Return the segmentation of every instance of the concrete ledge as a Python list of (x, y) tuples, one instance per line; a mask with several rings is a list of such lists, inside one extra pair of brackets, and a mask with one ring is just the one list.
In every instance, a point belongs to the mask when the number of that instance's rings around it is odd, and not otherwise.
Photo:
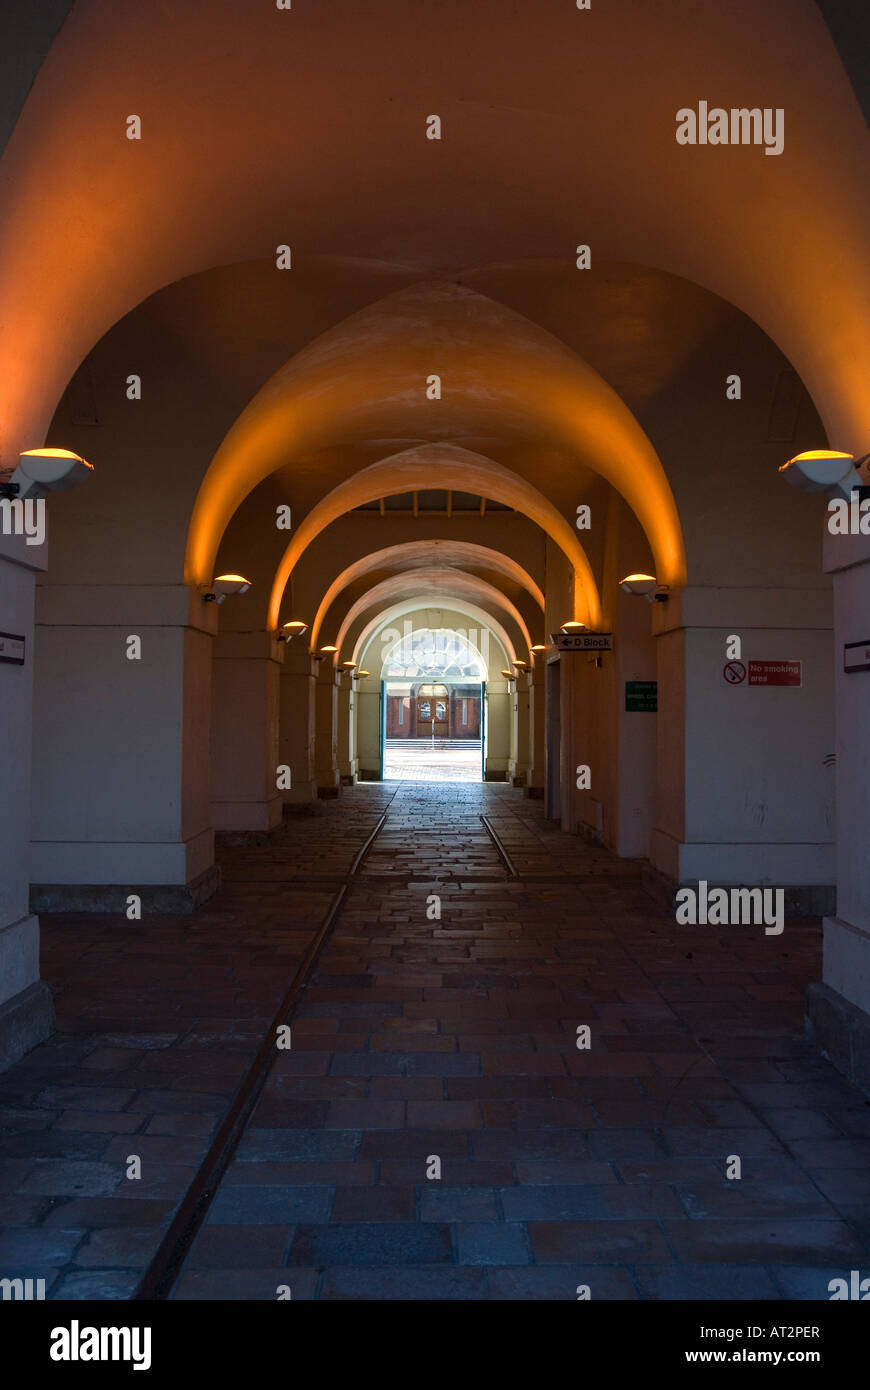
[(31, 1049), (47, 1039), (55, 1031), (55, 1013), (52, 992), (46, 981), (38, 981), (5, 1002), (0, 1008), (0, 1073), (12, 1066)]
[(850, 1002), (823, 982), (813, 982), (808, 987), (806, 997), (806, 1032), (808, 1037), (853, 1084), (870, 1093), (870, 1015)]
[(221, 882), (221, 872), (218, 866), (213, 865), (189, 883), (176, 885), (132, 885), (121, 887), (114, 885), (31, 885), (30, 894), (31, 910), (40, 914), (67, 913), (126, 914), (128, 895), (135, 894), (141, 899), (142, 915), (187, 915), (193, 913), (217, 891)]
[(373, 782), (377, 782), (382, 781), (379, 770), (367, 769), (359, 769), (357, 776), (358, 781)]
[[(742, 883), (709, 881), (709, 889), (721, 887), (729, 890), (736, 887), (775, 887), (785, 889), (784, 910), (786, 918), (823, 917), (830, 914), (836, 901), (836, 887), (831, 885), (820, 885), (754, 884), (750, 881)], [(645, 864), (641, 871), (641, 887), (662, 909), (670, 914), (675, 912), (675, 896), (679, 887), (697, 887), (698, 880), (685, 880), (681, 883), (658, 870), (650, 864)]]
[(216, 848), (248, 847), (264, 847), (272, 845), (275, 841), (281, 829), (280, 824), (270, 829), (243, 830), (216, 832), (215, 837)]
[(484, 781), (489, 782), (504, 782), (508, 781), (507, 770), (491, 770), (487, 769), (484, 776)]
[(327, 810), (316, 800), (284, 804), (283, 813), (283, 818), (296, 818), (300, 817), (324, 815)]
[(213, 800), (210, 806), (211, 820), (216, 834), (233, 834), (250, 831), (257, 832), (269, 832), (280, 823), (283, 803), (281, 797), (277, 794), (266, 801), (237, 802), (219, 801)]

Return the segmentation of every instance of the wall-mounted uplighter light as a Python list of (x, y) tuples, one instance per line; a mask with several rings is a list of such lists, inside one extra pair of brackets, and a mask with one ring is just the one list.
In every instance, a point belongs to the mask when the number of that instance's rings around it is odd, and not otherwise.
[(298, 620), (294, 620), (285, 623), (281, 626), (276, 635), (278, 641), (289, 641), (296, 637), (301, 636), (308, 630), (308, 624)]
[(250, 587), (251, 581), (240, 575), (234, 574), (225, 574), (215, 578), (210, 585), (205, 586), (202, 595), (204, 602), (215, 602), (220, 604), (229, 596), (236, 596), (246, 593)]
[(849, 500), (853, 490), (870, 485), (870, 455), (866, 455), (856, 461), (852, 454), (833, 450), (811, 450), (798, 455), (779, 467), (778, 471), (791, 485), (804, 492), (824, 492), (832, 496), (841, 495)]
[(620, 581), (620, 588), (627, 594), (645, 597), (649, 603), (667, 601), (669, 591), (668, 586), (659, 584), (655, 576), (641, 573), (632, 573)]
[(0, 483), (0, 498), (41, 499), (50, 491), (64, 491), (72, 488), (93, 475), (94, 467), (73, 451), (57, 448), (41, 448), (22, 452), (19, 457), (19, 463), (8, 482)]

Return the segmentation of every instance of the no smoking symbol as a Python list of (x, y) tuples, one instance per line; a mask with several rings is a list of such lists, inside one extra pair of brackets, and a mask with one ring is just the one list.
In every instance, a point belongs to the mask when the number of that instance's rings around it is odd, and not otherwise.
[(723, 669), (724, 677), (727, 683), (734, 684), (739, 684), (744, 682), (746, 678), (746, 667), (744, 663), (736, 660), (727, 662)]

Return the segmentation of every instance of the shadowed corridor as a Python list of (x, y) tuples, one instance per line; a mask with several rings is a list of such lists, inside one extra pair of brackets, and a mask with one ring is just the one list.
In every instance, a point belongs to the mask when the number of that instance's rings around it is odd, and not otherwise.
[[(273, 1299), (281, 1285), (299, 1299), (574, 1299), (583, 1284), (595, 1299), (766, 1298), (827, 1299), (827, 1282), (868, 1261), (870, 1103), (811, 1048), (802, 1035), (805, 986), (820, 975), (820, 925), (803, 917), (768, 938), (760, 927), (679, 927), (640, 888), (639, 866), (558, 831), (522, 793), (503, 784), (418, 785), (358, 785), (285, 821), (269, 844), (222, 850), (223, 888), (199, 913), (138, 923), (121, 917), (74, 915), (43, 919), (44, 974), (55, 990), (59, 1031), (0, 1078), (0, 1190), (4, 1215), (0, 1259), (6, 1276), (46, 1277), (49, 1298), (129, 1298), (140, 1282), (329, 902), (383, 812), (388, 815), (346, 897), (294, 1014), (290, 1050), (277, 1050), (252, 1117), (172, 1290), (172, 1298)], [(487, 814), (516, 871), (512, 876), (480, 818)], [(130, 1155), (141, 1158), (141, 1178), (124, 1177)], [(724, 1177), (731, 1156), (741, 1160), (740, 1180)], [(581, 1024), (591, 1028), (590, 1048), (576, 1046)], [(426, 1177), (434, 1156), (441, 1160), (441, 1179)]]

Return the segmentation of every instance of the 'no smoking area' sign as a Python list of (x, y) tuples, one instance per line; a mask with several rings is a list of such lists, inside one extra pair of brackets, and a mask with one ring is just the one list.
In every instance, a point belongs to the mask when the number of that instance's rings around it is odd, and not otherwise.
[(735, 659), (730, 659), (723, 664), (720, 675), (720, 684), (732, 686), (802, 687), (802, 662), (790, 660), (752, 660), (745, 662)]

